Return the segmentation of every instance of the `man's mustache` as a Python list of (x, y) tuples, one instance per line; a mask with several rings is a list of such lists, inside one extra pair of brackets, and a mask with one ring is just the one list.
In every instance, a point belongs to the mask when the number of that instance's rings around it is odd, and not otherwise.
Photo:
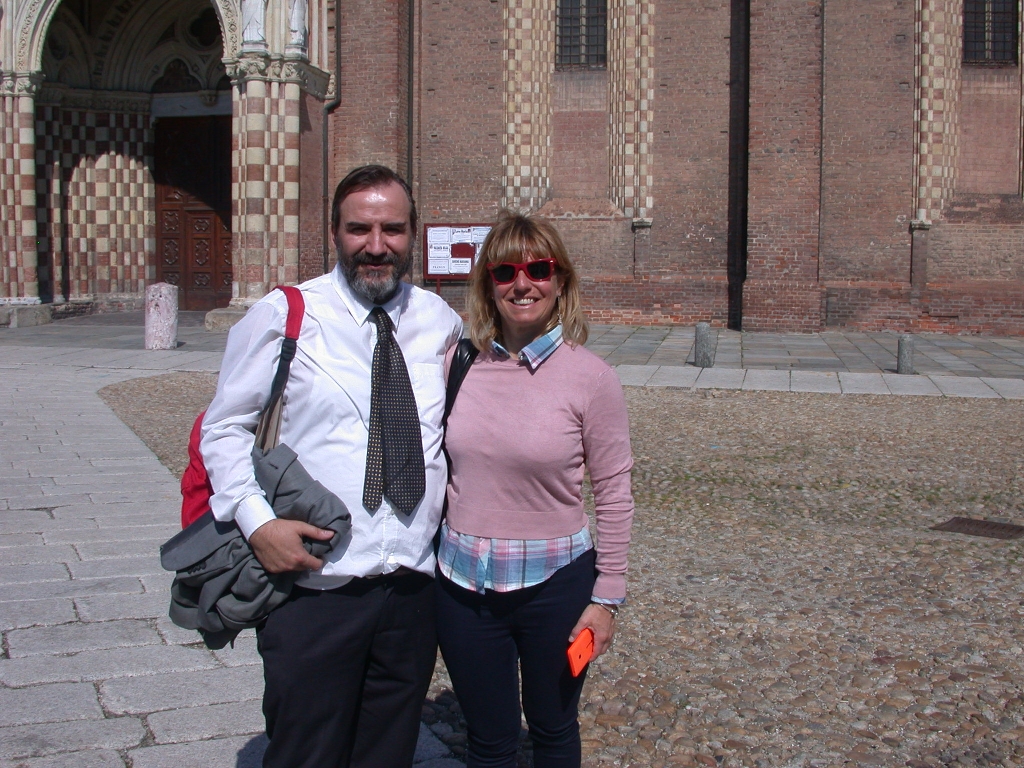
[(369, 265), (378, 266), (386, 264), (393, 265), (397, 265), (401, 257), (389, 251), (384, 254), (378, 255), (367, 255), (365, 251), (353, 255), (351, 258), (353, 265)]

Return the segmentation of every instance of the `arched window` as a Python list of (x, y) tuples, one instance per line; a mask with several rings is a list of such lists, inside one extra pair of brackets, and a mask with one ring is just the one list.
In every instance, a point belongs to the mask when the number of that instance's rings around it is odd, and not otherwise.
[(561, 70), (584, 69), (605, 69), (607, 60), (607, 0), (558, 0), (557, 11), (557, 36), (556, 69)]
[(964, 62), (970, 64), (1005, 65), (1015, 66), (1018, 62), (1018, 0), (964, 0), (964, 34), (963, 57)]

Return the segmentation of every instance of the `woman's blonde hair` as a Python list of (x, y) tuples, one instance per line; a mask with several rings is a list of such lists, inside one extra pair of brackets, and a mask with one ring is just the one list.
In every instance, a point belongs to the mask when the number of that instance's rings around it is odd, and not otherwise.
[(556, 272), (562, 283), (561, 291), (556, 300), (556, 308), (546, 330), (552, 330), (558, 323), (562, 324), (563, 339), (574, 345), (584, 345), (588, 337), (588, 325), (581, 307), (579, 279), (555, 226), (544, 218), (505, 210), (501, 212), (486, 239), (469, 278), (467, 303), (469, 318), (469, 336), (479, 350), (489, 350), (493, 341), (503, 342), (500, 317), (493, 299), (493, 285), (488, 269), (489, 265), (504, 262), (520, 263), (530, 259), (553, 258), (556, 263)]

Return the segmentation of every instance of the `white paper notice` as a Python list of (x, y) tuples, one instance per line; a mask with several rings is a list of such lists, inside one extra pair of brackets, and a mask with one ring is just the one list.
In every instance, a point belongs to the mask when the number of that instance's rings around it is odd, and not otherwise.
[(439, 227), (428, 227), (427, 232), (427, 238), (428, 244), (441, 243), (451, 243), (451, 228), (449, 227), (437, 226)]
[(479, 254), (480, 248), (491, 228), (487, 226), (443, 226), (428, 225), (426, 233), (427, 245), (427, 277), (450, 275), (469, 275)]

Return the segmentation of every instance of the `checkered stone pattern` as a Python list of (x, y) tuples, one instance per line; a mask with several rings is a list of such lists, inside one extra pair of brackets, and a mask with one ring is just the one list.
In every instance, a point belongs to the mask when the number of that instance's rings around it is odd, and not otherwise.
[[(8, 82), (4, 82), (4, 92), (0, 93), (0, 203), (0, 233), (2, 237), (2, 263), (0, 267), (0, 298), (29, 298), (38, 296), (36, 245), (34, 127), (34, 96), (7, 91)], [(11, 90), (16, 86), (12, 80)]]
[(55, 105), (36, 104), (35, 146), (36, 160), (36, 212), (39, 262), (41, 279), (48, 275), (54, 295), (60, 294), (63, 266), (59, 255), (63, 252), (62, 157), (62, 141), (61, 108)]
[(645, 0), (609, 0), (608, 15), (608, 47), (610, 106), (610, 188), (612, 200), (628, 218), (645, 219), (650, 217), (653, 207), (653, 177), (651, 164), (653, 137), (653, 32), (654, 4)]
[(232, 193), (236, 208), (233, 214), (233, 305), (248, 306), (279, 284), (294, 284), (298, 282), (299, 221), (300, 87), (297, 83), (263, 78), (248, 78), (238, 85), (239, 91), (235, 100)]
[(152, 278), (152, 261), (155, 250), (155, 185), (149, 170), (152, 166), (152, 130), (149, 115), (112, 113), (44, 106), (37, 111), (37, 188), (43, 190), (36, 213), (42, 232), (45, 221), (47, 255), (54, 267), (54, 287), (58, 290), (63, 283), (62, 260), (67, 253), (70, 299), (88, 299), (111, 294), (144, 294), (147, 278)]
[(537, 210), (550, 198), (549, 170), (551, 153), (552, 85), (555, 52), (556, 0), (509, 0), (504, 7), (504, 35), (506, 142), (504, 162), (504, 206), (526, 212)]
[(915, 116), (918, 132), (917, 159), (917, 218), (929, 221), (937, 220), (955, 188), (959, 141), (957, 116), (959, 105), (960, 79), (962, 52), (962, 0), (918, 0), (917, 15), (917, 30), (919, 43), (918, 74), (918, 99)]

